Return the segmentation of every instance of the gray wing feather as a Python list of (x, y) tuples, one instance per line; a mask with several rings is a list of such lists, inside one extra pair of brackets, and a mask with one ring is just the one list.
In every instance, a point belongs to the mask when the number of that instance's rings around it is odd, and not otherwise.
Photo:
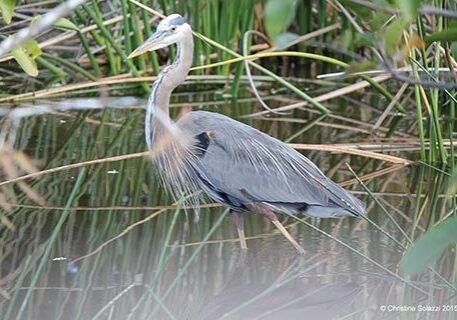
[(211, 132), (211, 141), (204, 156), (200, 159), (197, 166), (200, 174), (219, 190), (243, 201), (253, 201), (279, 203), (304, 203), (308, 205), (328, 206), (330, 198), (333, 203), (344, 207), (348, 206), (359, 213), (363, 213), (364, 209), (360, 201), (325, 176), (311, 161), (295, 150), (278, 140), (244, 124), (219, 114), (201, 111), (190, 113), (177, 123), (192, 134), (196, 135), (202, 132)]

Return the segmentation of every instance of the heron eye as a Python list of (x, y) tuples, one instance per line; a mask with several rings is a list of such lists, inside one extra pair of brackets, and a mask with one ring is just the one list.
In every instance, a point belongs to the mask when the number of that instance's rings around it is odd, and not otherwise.
[(171, 26), (170, 29), (170, 31), (175, 32), (176, 32), (177, 28), (176, 26)]

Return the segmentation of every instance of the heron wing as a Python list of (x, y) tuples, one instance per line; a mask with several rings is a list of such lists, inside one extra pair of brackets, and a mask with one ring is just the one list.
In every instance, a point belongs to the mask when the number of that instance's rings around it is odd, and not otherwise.
[(197, 169), (201, 178), (218, 191), (241, 201), (252, 201), (276, 203), (292, 203), (322, 206), (328, 206), (330, 200), (340, 205), (344, 205), (348, 203), (356, 208), (361, 205), (352, 195), (329, 179), (307, 158), (282, 142), (251, 127), (222, 115), (209, 112), (192, 112), (179, 123), (194, 135), (206, 132), (210, 138), (210, 142), (207, 146), (203, 156), (199, 158)]

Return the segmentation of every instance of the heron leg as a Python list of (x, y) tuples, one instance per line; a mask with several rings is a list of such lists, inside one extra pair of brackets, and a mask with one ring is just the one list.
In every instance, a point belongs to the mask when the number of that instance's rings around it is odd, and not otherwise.
[(276, 227), (284, 236), (296, 249), (300, 254), (305, 254), (306, 252), (297, 242), (287, 230), (279, 221), (276, 216), (274, 212), (273, 212), (267, 208), (257, 205), (256, 205), (252, 207), (252, 210), (259, 213), (271, 221)]
[(300, 254), (305, 254), (306, 252), (296, 241), (283, 225), (281, 224), (277, 218), (274, 219), (270, 221), (279, 229), (279, 230), (286, 238), (296, 249)]
[(231, 211), (233, 220), (236, 226), (240, 243), (241, 249), (248, 249), (247, 246), (244, 229), (244, 221), (243, 217), (239, 212)]

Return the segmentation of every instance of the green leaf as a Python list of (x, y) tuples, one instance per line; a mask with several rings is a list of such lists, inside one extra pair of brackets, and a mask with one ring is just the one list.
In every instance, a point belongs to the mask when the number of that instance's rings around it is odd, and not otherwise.
[(22, 45), (26, 51), (29, 56), (33, 59), (35, 59), (42, 54), (42, 52), (38, 44), (35, 40), (31, 39), (24, 41)]
[(342, 48), (348, 49), (351, 48), (351, 50), (354, 46), (354, 36), (352, 30), (351, 30), (348, 28), (344, 30), (343, 29), (339, 42)]
[[(74, 23), (69, 20), (65, 18), (60, 18), (60, 19), (56, 21), (53, 25), (57, 28), (65, 30), (81, 31), (80, 30)], [(42, 19), (42, 16), (40, 15), (36, 15), (32, 18), (31, 22), (32, 26), (35, 22), (36, 23)]]
[(299, 38), (299, 37), (297, 34), (288, 32), (283, 32), (285, 33), (281, 33), (276, 37), (275, 42), (275, 44), (277, 48), (277, 50), (283, 50), (287, 48), (290, 44), (292, 42)]
[(54, 24), (55, 27), (60, 28), (65, 30), (80, 31), (80, 30), (73, 22), (68, 19), (64, 18), (61, 18), (56, 22)]
[(295, 15), (296, 0), (268, 0), (265, 6), (264, 13), (264, 22), (266, 31), (270, 39), (274, 39), (291, 24)]
[(396, 53), (401, 42), (402, 37), (404, 29), (408, 23), (406, 19), (402, 18), (399, 18), (394, 21), (386, 28), (385, 37), (385, 50), (388, 56), (392, 56)]
[(431, 34), (424, 39), (427, 45), (427, 46), (436, 41), (451, 41), (449, 42), (457, 41), (457, 28), (452, 28), (454, 29), (448, 29), (441, 31), (435, 32)]
[(9, 24), (11, 22), (15, 7), (16, 7), (16, 0), (0, 0), (0, 10), (3, 18), (6, 23), (7, 24)]
[(421, 0), (397, 0), (396, 3), (398, 7), (405, 17), (410, 20), (416, 18), (419, 13), (419, 9), (421, 5)]
[(351, 11), (355, 13), (356, 16), (361, 17), (370, 17), (371, 13), (372, 13), (372, 9), (369, 8), (361, 5), (352, 1), (353, 0), (340, 0), (340, 2), (346, 9)]
[(448, 246), (457, 242), (457, 216), (446, 220), (442, 222), (437, 226), (433, 228), (420, 237), (407, 252), (403, 258), (400, 266), (402, 273), (411, 275), (421, 271), (439, 257), (444, 249), (446, 249)]
[(35, 61), (36, 58), (41, 55), (41, 50), (38, 45), (38, 44), (35, 40), (31, 39), (24, 42), (22, 45), (18, 46), (12, 50), (12, 55), (17, 62), (21, 67), (28, 75), (36, 77), (38, 74), (38, 70), (37, 65)]
[(375, 46), (377, 45), (377, 41), (373, 33), (367, 32), (366, 32), (362, 34), (356, 33), (358, 34), (355, 34), (353, 46), (365, 46), (369, 47), (370, 46)]
[(388, 21), (392, 18), (391, 14), (386, 13), (377, 11), (368, 15), (359, 16), (365, 23), (371, 27), (368, 29), (372, 32), (377, 32), (383, 29)]

